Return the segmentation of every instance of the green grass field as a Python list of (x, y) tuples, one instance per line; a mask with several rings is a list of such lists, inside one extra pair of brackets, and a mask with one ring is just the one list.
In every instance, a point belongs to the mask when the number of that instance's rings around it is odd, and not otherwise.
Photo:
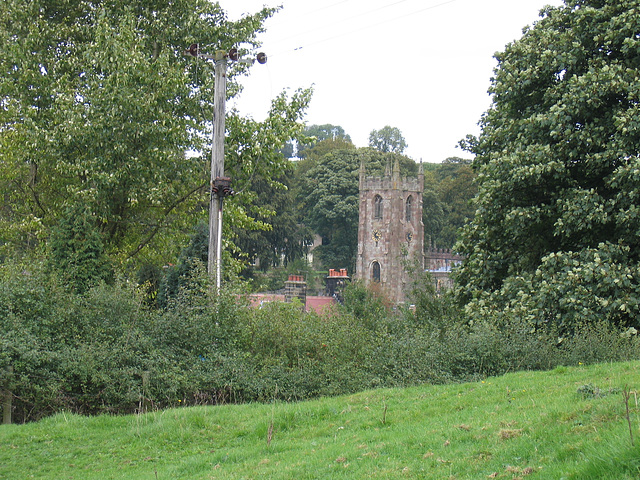
[[(561, 368), (552, 371), (514, 373), (476, 383), (371, 391), (354, 395), (300, 403), (284, 403), (175, 409), (125, 417), (81, 417), (62, 413), (33, 424), (0, 426), (0, 479), (297, 479), (425, 478), (430, 479), (538, 478), (543, 479), (636, 479), (640, 477), (640, 418), (636, 392), (640, 385), (640, 362)], [(623, 392), (627, 386), (630, 391), (629, 417), (636, 446), (632, 446)]]

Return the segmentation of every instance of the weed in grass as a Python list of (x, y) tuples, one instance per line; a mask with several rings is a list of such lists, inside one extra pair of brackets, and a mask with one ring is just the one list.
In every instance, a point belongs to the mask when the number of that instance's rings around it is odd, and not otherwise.
[(625, 384), (623, 391), (623, 398), (626, 411), (626, 419), (628, 424), (630, 437), (631, 445), (634, 446), (634, 440), (631, 421), (630, 416), (629, 407), (630, 391)]
[(383, 409), (382, 424), (385, 425), (386, 425), (386, 419), (388, 406), (387, 405), (385, 401), (383, 404)]
[(498, 433), (499, 438), (502, 440), (506, 440), (518, 437), (522, 435), (523, 430), (521, 429), (501, 429)]
[(270, 446), (273, 436), (274, 431), (273, 426), (273, 421), (271, 421), (271, 422), (268, 429), (267, 436), (267, 446)]
[(577, 392), (580, 395), (585, 399), (590, 398), (600, 398), (613, 394), (621, 393), (619, 388), (611, 388), (607, 390), (603, 390), (591, 383), (588, 383), (578, 387)]

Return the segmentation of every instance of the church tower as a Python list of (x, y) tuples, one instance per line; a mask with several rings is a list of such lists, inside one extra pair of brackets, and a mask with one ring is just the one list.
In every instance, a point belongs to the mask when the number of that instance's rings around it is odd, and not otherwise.
[(418, 263), (420, 268), (424, 268), (424, 228), (422, 220), (422, 197), (424, 181), (423, 167), (420, 162), (418, 178), (401, 178), (399, 164), (396, 159), (392, 171), (388, 163), (383, 177), (367, 177), (365, 166), (361, 163), (359, 175), (359, 201), (358, 250), (355, 277), (364, 281), (367, 286), (376, 282), (394, 303), (404, 302), (409, 281), (405, 265)]

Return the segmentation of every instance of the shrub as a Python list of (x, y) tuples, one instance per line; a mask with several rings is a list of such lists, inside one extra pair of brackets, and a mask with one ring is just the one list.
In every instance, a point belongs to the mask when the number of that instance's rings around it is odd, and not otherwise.
[[(147, 308), (143, 294), (126, 282), (91, 287), (81, 294), (64, 288), (35, 262), (28, 267), (4, 265), (0, 271), (0, 369), (13, 365), (14, 377), (11, 386), (16, 396), (14, 418), (18, 421), (30, 421), (63, 409), (86, 414), (135, 412), (141, 405), (156, 407), (234, 402), (310, 399), (318, 396), (343, 394), (375, 387), (402, 387), (426, 382), (437, 383), (464, 381), (520, 369), (546, 369), (561, 365), (626, 360), (640, 356), (640, 341), (634, 328), (622, 329), (605, 321), (579, 324), (571, 335), (559, 336), (555, 321), (542, 326), (514, 309), (483, 321), (463, 322), (446, 297), (431, 296), (424, 301), (440, 304), (436, 307), (389, 310), (380, 296), (356, 283), (347, 290), (344, 304), (321, 316), (303, 311), (300, 304), (271, 303), (254, 310), (230, 285), (215, 293), (202, 266), (194, 270), (163, 311)], [(143, 389), (143, 376), (150, 379)]]
[(47, 261), (49, 268), (56, 272), (69, 288), (79, 293), (83, 292), (102, 281), (111, 280), (113, 273), (107, 257), (105, 253), (101, 236), (95, 224), (95, 220), (88, 207), (80, 203), (76, 203), (66, 209), (57, 226), (52, 231), (48, 246), (49, 250)]

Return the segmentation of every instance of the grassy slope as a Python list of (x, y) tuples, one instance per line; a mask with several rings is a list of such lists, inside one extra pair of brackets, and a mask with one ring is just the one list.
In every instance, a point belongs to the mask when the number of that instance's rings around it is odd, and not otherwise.
[[(572, 368), (561, 367), (549, 372), (525, 372), (468, 384), (371, 391), (349, 396), (295, 404), (251, 405), (176, 409), (136, 416), (84, 418), (63, 413), (34, 424), (0, 426), (0, 479), (44, 478), (49, 479), (232, 479), (394, 478), (473, 479), (487, 478), (602, 479), (639, 478), (640, 448), (632, 446), (621, 392), (586, 398), (576, 392), (584, 385), (593, 384), (603, 392), (628, 386), (633, 391), (640, 386), (640, 362)], [(630, 404), (633, 433), (640, 444), (640, 416), (636, 397), (632, 392)], [(267, 442), (270, 424), (274, 423), (271, 443)]]

